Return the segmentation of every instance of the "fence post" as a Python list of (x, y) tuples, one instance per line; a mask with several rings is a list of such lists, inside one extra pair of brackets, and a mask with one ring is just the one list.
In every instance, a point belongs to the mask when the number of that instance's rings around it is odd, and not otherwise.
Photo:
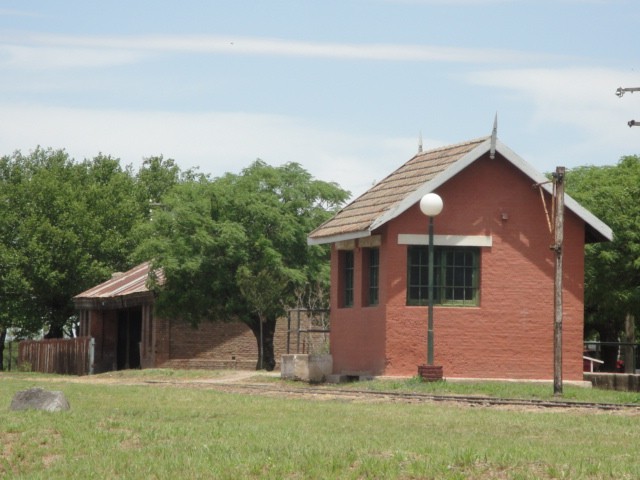
[(290, 344), (291, 324), (291, 309), (287, 310), (287, 340), (286, 353), (289, 354), (290, 352)]
[(94, 365), (95, 343), (95, 338), (91, 337), (90, 336), (89, 349), (89, 367), (88, 371), (90, 375), (94, 374)]

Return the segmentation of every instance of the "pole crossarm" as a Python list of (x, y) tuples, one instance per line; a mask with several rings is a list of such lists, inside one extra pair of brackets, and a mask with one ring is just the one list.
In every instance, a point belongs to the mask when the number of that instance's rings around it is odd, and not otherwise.
[[(621, 98), (624, 94), (628, 92), (633, 93), (633, 92), (640, 91), (640, 87), (631, 87), (627, 88), (619, 87), (616, 91), (616, 95)], [(630, 120), (627, 124), (629, 127), (640, 126), (640, 122), (634, 120)]]
[(616, 90), (616, 94), (618, 97), (622, 97), (626, 92), (632, 93), (638, 91), (640, 91), (640, 87), (632, 87), (626, 88), (620, 87)]

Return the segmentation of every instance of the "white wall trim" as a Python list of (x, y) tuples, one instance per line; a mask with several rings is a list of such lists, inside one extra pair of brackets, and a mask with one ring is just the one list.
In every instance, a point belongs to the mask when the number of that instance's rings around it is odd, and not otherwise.
[[(492, 236), (472, 235), (468, 236), (462, 235), (434, 235), (434, 245), (441, 246), (457, 246), (492, 247)], [(428, 245), (428, 235), (424, 234), (398, 234), (398, 244), (405, 245)]]

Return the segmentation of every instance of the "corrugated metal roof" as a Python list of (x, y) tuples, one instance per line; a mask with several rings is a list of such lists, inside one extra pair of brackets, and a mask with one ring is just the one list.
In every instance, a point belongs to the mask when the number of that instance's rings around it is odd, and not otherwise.
[[(98, 303), (105, 302), (124, 297), (137, 296), (150, 293), (147, 285), (150, 269), (150, 262), (145, 262), (124, 273), (115, 273), (112, 278), (73, 297), (73, 301), (78, 305), (90, 302)], [(163, 273), (160, 269), (156, 274), (160, 283), (164, 281)]]
[(309, 234), (309, 238), (312, 243), (323, 243), (324, 238), (341, 237), (369, 230), (376, 220), (387, 211), (391, 210), (410, 194), (445, 170), (481, 144), (486, 141), (488, 137), (482, 138), (417, 154), (407, 162), (341, 210), (336, 215)]

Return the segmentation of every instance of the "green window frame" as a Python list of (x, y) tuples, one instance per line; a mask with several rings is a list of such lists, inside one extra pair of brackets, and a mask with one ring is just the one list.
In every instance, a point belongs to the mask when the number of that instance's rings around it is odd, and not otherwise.
[(342, 307), (352, 307), (354, 302), (354, 253), (352, 250), (342, 251), (342, 267), (343, 265), (342, 273), (343, 277), (342, 300)]
[(368, 248), (368, 278), (367, 301), (367, 305), (373, 306), (379, 304), (379, 248)]
[[(479, 247), (452, 247), (434, 246), (434, 305), (469, 306), (479, 306), (480, 251)], [(407, 250), (407, 305), (424, 306), (428, 304), (428, 246), (409, 246)]]

